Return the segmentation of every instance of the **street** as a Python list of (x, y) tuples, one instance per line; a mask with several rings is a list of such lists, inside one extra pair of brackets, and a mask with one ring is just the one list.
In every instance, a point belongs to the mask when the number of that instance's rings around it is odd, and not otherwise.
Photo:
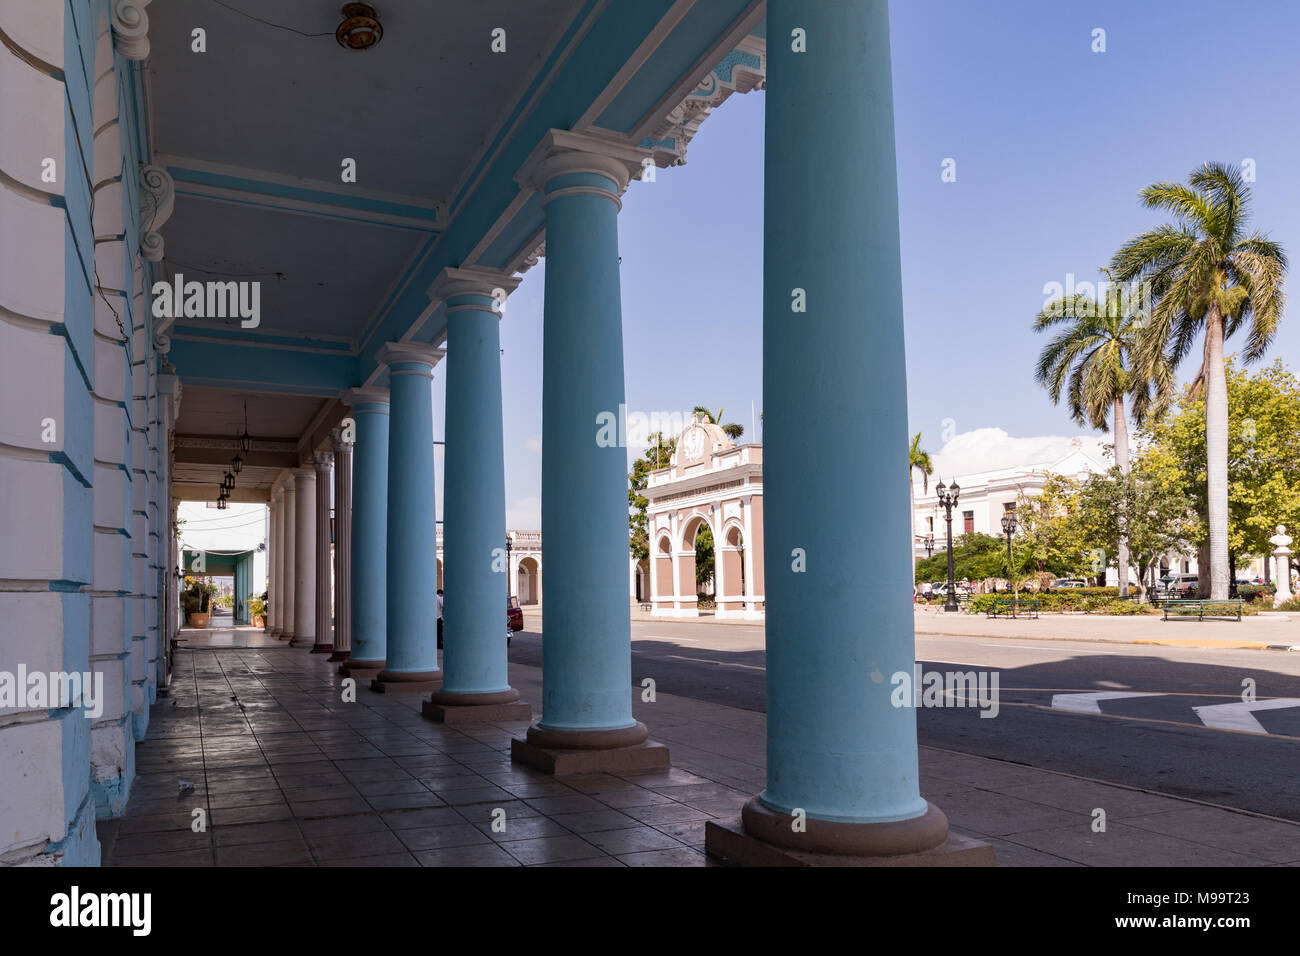
[[(916, 655), (924, 671), (998, 671), (999, 710), (995, 719), (982, 718), (975, 707), (923, 707), (917, 717), (920, 743), (1300, 821), (1300, 654), (1284, 652), (918, 634)], [(657, 692), (713, 701), (756, 712), (765, 710), (763, 626), (672, 621), (632, 621), (632, 665), (634, 685), (653, 677)], [(510, 648), (513, 662), (542, 665), (540, 620), (531, 614)], [(1242, 704), (1243, 681), (1253, 681), (1255, 704)]]

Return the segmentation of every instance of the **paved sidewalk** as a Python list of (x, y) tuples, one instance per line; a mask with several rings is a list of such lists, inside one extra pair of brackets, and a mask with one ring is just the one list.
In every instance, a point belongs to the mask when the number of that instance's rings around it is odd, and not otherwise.
[(1171, 646), (1272, 650), (1300, 650), (1300, 614), (1266, 613), (1244, 617), (1241, 621), (1199, 620), (1189, 618), (1164, 620), (1158, 615), (1126, 617), (1080, 614), (1043, 614), (1036, 618), (989, 618), (984, 615), (944, 612), (941, 606), (922, 606), (915, 609), (915, 633), (922, 635), (960, 636), (1106, 642)]
[[(125, 817), (99, 824), (106, 865), (389, 865), (404, 866), (523, 865), (696, 866), (713, 864), (703, 853), (705, 820), (732, 817), (764, 785), (764, 714), (659, 693), (656, 703), (635, 702), (634, 712), (671, 751), (673, 766), (668, 771), (552, 777), (510, 764), (509, 743), (527, 724), (470, 724), (451, 729), (420, 716), (422, 696), (377, 695), (359, 685), (355, 704), (340, 701), (340, 679), (322, 656), (282, 646), (180, 650), (172, 694), (155, 705), (147, 739), (137, 747), (137, 776)], [(994, 843), (1000, 865), (1104, 865), (1201, 866), (1300, 865), (1300, 825), (980, 757), (921, 748), (921, 791), (947, 813), (955, 831)], [(510, 679), (536, 710), (541, 688), (541, 669), (515, 664)], [(1106, 833), (1091, 831), (1096, 807), (1107, 811)], [(207, 830), (194, 832), (195, 809), (206, 814)], [(492, 828), (499, 811), (505, 810), (505, 832)], [(180, 780), (195, 786), (179, 793)]]

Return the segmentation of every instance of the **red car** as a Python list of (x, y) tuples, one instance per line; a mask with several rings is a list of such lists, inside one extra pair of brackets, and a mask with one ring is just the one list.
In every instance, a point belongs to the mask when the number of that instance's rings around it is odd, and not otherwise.
[(514, 597), (508, 598), (507, 613), (507, 642), (509, 646), (513, 632), (519, 631), (523, 629), (524, 625), (522, 609), (519, 607), (518, 599)]

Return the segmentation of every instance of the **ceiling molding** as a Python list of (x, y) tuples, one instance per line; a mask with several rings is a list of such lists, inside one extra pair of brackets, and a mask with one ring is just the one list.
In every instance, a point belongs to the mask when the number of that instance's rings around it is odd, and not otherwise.
[(289, 213), (314, 215), (384, 226), (402, 227), (430, 233), (443, 231), (447, 224), (447, 208), (444, 202), (431, 203), (421, 198), (335, 183), (283, 175), (261, 170), (209, 162), (193, 158), (161, 154), (155, 158), (155, 165), (164, 166), (176, 185), (178, 194), (201, 199), (249, 203)]

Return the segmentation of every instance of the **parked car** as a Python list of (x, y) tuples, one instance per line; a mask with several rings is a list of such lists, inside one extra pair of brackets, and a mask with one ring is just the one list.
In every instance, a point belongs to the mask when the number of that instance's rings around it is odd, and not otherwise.
[(507, 643), (509, 647), (513, 632), (522, 630), (524, 626), (523, 615), (522, 610), (519, 605), (517, 597), (512, 597), (508, 598), (507, 611)]
[(1071, 578), (1067, 579), (1059, 579), (1052, 587), (1055, 589), (1076, 589), (1086, 587), (1086, 582), (1082, 579)]
[(1195, 597), (1198, 590), (1198, 574), (1181, 573), (1170, 575), (1171, 579), (1167, 584), (1161, 579), (1157, 584), (1157, 592), (1163, 596), (1167, 596), (1176, 599)]

